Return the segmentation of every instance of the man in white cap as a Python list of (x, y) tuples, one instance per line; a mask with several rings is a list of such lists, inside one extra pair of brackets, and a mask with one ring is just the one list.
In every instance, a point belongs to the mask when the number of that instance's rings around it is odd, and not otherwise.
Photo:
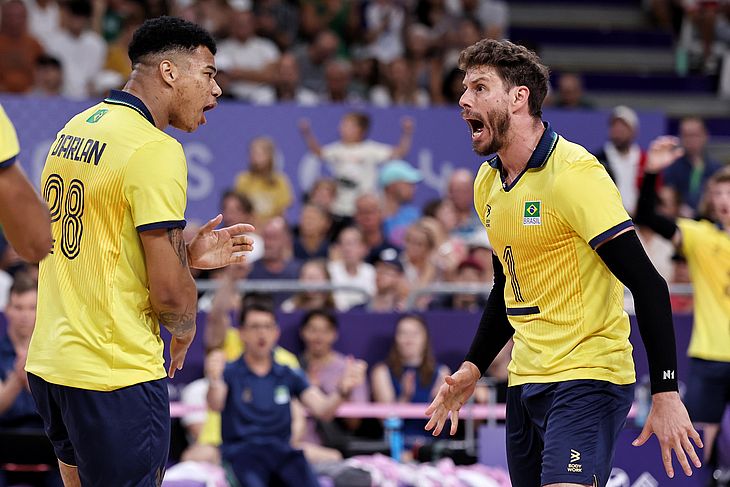
[(383, 211), (384, 219), (383, 226), (386, 237), (395, 245), (402, 247), (406, 228), (419, 219), (421, 215), (420, 209), (414, 205), (410, 204), (415, 194), (416, 184), (422, 180), (422, 176), (419, 170), (402, 160), (392, 160), (383, 165), (379, 174), (379, 184), (383, 191), (384, 200), (383, 205)]
[(600, 150), (595, 153), (596, 157), (605, 167), (618, 188), (622, 198), (624, 206), (630, 215), (634, 214), (638, 197), (638, 191), (640, 180), (646, 160), (646, 155), (636, 142), (639, 126), (639, 120), (635, 111), (627, 106), (620, 105), (615, 107), (611, 113), (609, 120), (609, 126), (608, 139)]

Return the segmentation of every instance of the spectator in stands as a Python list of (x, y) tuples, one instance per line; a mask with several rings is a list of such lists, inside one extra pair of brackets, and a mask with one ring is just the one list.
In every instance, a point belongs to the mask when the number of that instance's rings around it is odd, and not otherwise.
[[(293, 258), (292, 245), (290, 228), (284, 219), (280, 217), (275, 217), (263, 226), (262, 235), (264, 242), (264, 253), (261, 259), (254, 263), (248, 276), (252, 280), (296, 280), (302, 263), (297, 259)], [(276, 307), (280, 306), (283, 301), (291, 296), (291, 292), (273, 292), (272, 296)]]
[(118, 75), (123, 82), (128, 79), (132, 69), (131, 63), (128, 54), (128, 49), (134, 33), (142, 23), (140, 19), (133, 17), (128, 17), (122, 21), (120, 33), (114, 41), (109, 46), (104, 71)]
[(338, 55), (342, 57), (348, 57), (347, 46), (358, 41), (363, 37), (361, 16), (362, 6), (360, 2), (340, 1), (329, 1), (315, 0), (301, 3), (301, 22), (299, 28), (299, 34), (301, 38), (308, 40), (316, 39), (317, 35), (327, 29), (335, 35), (339, 42)]
[(442, 104), (446, 104), (450, 106), (457, 104), (463, 92), (463, 80), (464, 76), (462, 71), (457, 68), (459, 67), (454, 67), (445, 73), (442, 83)]
[(353, 69), (352, 65), (349, 61), (342, 59), (333, 59), (328, 61), (325, 66), (325, 90), (319, 95), (319, 102), (324, 104), (326, 103), (357, 104), (362, 102), (363, 100), (353, 88), (351, 83), (353, 74)]
[[(240, 223), (255, 222), (255, 217), (251, 200), (247, 197), (233, 190), (228, 190), (223, 193), (220, 202), (220, 210), (223, 217), (221, 225), (225, 227)], [(253, 250), (246, 255), (246, 264), (251, 265), (263, 255), (264, 245), (263, 239), (258, 232), (246, 234), (253, 240)]]
[(235, 181), (235, 188), (238, 193), (246, 195), (252, 202), (254, 207), (255, 224), (263, 225), (271, 219), (278, 216), (283, 216), (287, 208), (291, 205), (293, 198), (292, 188), (288, 178), (285, 173), (276, 169), (276, 159), (277, 149), (274, 141), (269, 137), (261, 136), (253, 139), (249, 145), (249, 168), (237, 174)]
[(378, 166), (388, 160), (405, 156), (410, 150), (413, 131), (413, 121), (409, 118), (402, 119), (402, 131), (399, 143), (396, 147), (366, 138), (370, 127), (370, 116), (361, 112), (348, 112), (341, 118), (339, 126), (340, 140), (321, 146), (312, 131), (309, 121), (305, 119), (300, 121), (300, 130), (309, 149), (312, 153), (326, 162), (337, 181), (337, 195), (332, 210), (336, 216), (351, 217), (355, 209), (355, 200), (360, 194), (375, 192), (376, 188)]
[(310, 203), (325, 209), (331, 222), (329, 237), (330, 242), (336, 240), (341, 230), (351, 225), (352, 218), (336, 215), (333, 211), (337, 193), (337, 184), (334, 179), (327, 177), (321, 177), (316, 180), (306, 194), (304, 200), (306, 203)]
[(492, 259), (493, 255), (493, 251), (486, 232), (481, 232), (481, 234), (475, 234), (465, 243), (467, 244), (468, 258), (470, 258), (478, 261), (485, 270), (485, 273), (487, 282), (493, 282), (493, 263)]
[(384, 312), (405, 311), (409, 292), (409, 287), (404, 275), (404, 268), (398, 256), (397, 250), (393, 248), (386, 248), (376, 258), (373, 263), (375, 270), (375, 280), (376, 290), (374, 295), (368, 303), (360, 307), (356, 308), (373, 312)]
[(509, 13), (507, 1), (502, 0), (462, 0), (459, 2), (447, 2), (447, 7), (452, 9), (452, 15), (473, 19), (479, 23), (481, 29), (482, 37), (496, 39), (504, 39), (507, 30)]
[[(442, 297), (435, 299), (430, 303), (429, 307), (433, 309), (448, 309), (473, 312), (477, 312), (482, 310), (486, 304), (486, 298), (488, 297), (483, 294), (467, 293), (456, 293), (448, 295), (442, 295)], [(471, 258), (467, 258), (459, 263), (455, 274), (452, 280), (453, 283), (466, 285), (470, 284), (483, 285), (487, 282), (485, 270), (482, 265), (478, 260)]]
[[(302, 311), (309, 311), (317, 309), (322, 310), (334, 310), (336, 307), (333, 293), (330, 291), (301, 291), (296, 294), (282, 303), (281, 310), (287, 313)], [(300, 284), (330, 284), (331, 280), (327, 265), (327, 260), (320, 258), (307, 260), (301, 267), (299, 277)]]
[(635, 111), (628, 107), (622, 105), (614, 108), (609, 119), (609, 130), (608, 139), (601, 148), (594, 153), (599, 162), (604, 165), (620, 192), (624, 206), (630, 215), (634, 215), (638, 196), (638, 191), (646, 160), (646, 155), (636, 142), (639, 128), (639, 119)]
[(291, 431), (291, 398), (297, 398), (317, 418), (331, 418), (336, 409), (364, 379), (366, 367), (363, 362), (348, 359), (334, 393), (326, 395), (318, 388), (310, 385), (301, 374), (272, 360), (272, 353), (280, 334), (273, 310), (253, 306), (244, 310), (240, 335), (246, 350), (241, 358), (227, 365), (223, 352), (212, 352), (207, 358), (206, 369), (209, 381), (208, 402), (210, 409), (222, 412), (222, 456), (229, 463), (238, 481), (244, 485), (269, 485), (273, 479), (278, 479), (288, 485), (315, 486), (319, 484), (301, 451), (293, 449), (289, 443)]
[(557, 108), (568, 109), (592, 109), (594, 106), (589, 100), (585, 98), (583, 85), (583, 81), (580, 75), (566, 72), (561, 74), (558, 79), (557, 96), (554, 104)]
[[(339, 325), (336, 317), (329, 309), (312, 309), (301, 319), (299, 330), (299, 335), (303, 345), (303, 350), (299, 358), (302, 368), (306, 373), (310, 384), (318, 387), (326, 394), (331, 394), (336, 391), (347, 367), (348, 358), (333, 348), (339, 337)], [(307, 445), (323, 445), (323, 440), (317, 428), (317, 420), (311, 417), (307, 419), (306, 430), (302, 439)], [(367, 385), (365, 381), (351, 390), (348, 402), (364, 403), (369, 401), (369, 391)], [(327, 427), (339, 429), (339, 424), (343, 425), (351, 432), (356, 430), (359, 426), (361, 421), (356, 418), (351, 418), (338, 423), (333, 423)]]
[(430, 30), (423, 24), (412, 24), (407, 27), (405, 41), (405, 57), (409, 64), (418, 89), (427, 93), (432, 104), (442, 103), (442, 76), (443, 68), (441, 58), (437, 54), (431, 38)]
[(62, 5), (61, 14), (61, 30), (49, 36), (46, 46), (47, 53), (59, 59), (63, 68), (64, 80), (63, 95), (70, 98), (81, 99), (89, 97), (92, 91), (92, 83), (96, 75), (102, 71), (106, 58), (107, 47), (100, 35), (93, 31), (90, 27), (92, 8), (88, 0), (70, 0)]
[(28, 27), (30, 32), (41, 44), (47, 51), (48, 40), (61, 29), (60, 25), (61, 19), (60, 8), (57, 0), (25, 0), (24, 2), (28, 11)]
[(299, 66), (296, 57), (290, 52), (284, 52), (279, 59), (274, 86), (276, 93), (276, 98), (278, 102), (283, 103), (289, 102), (304, 106), (311, 106), (316, 105), (319, 101), (318, 94), (300, 85), (301, 80)]
[[(393, 341), (386, 360), (374, 366), (371, 375), (372, 394), (374, 401), (381, 403), (428, 403), (434, 398), (438, 387), (450, 372), (448, 367), (437, 362), (431, 347), (428, 329), (424, 319), (415, 315), (404, 315), (397, 322)], [(423, 429), (427, 421), (415, 419), (404, 420), (403, 431), (406, 448), (410, 448), (417, 443), (426, 443), (434, 438)]]
[(405, 239), (405, 244), (401, 256), (405, 271), (405, 276), (411, 288), (418, 288), (426, 286), (437, 281), (441, 278), (439, 270), (434, 263), (434, 254), (436, 242), (432, 230), (421, 222), (418, 221), (407, 228)]
[(445, 50), (443, 57), (443, 61), (445, 69), (451, 69), (458, 66), (459, 55), (462, 50), (472, 44), (479, 41), (482, 37), (480, 24), (477, 20), (467, 17), (463, 17), (458, 19), (454, 19), (455, 30), (450, 36), (453, 40), (448, 44), (449, 48)]
[(257, 23), (257, 30), (260, 35), (273, 41), (282, 52), (292, 47), (298, 33), (299, 21), (299, 13), (297, 5), (284, 0), (266, 0), (255, 3), (254, 7)]
[(427, 107), (430, 103), (429, 93), (418, 86), (417, 81), (416, 74), (412, 71), (411, 66), (406, 59), (399, 57), (392, 60), (385, 65), (384, 74), (384, 83), (373, 87), (370, 92), (370, 101), (373, 105), (381, 107), (406, 105), (407, 106)]
[(61, 65), (57, 58), (45, 55), (41, 55), (36, 62), (35, 75), (35, 85), (33, 89), (33, 94), (37, 96), (60, 96), (63, 82), (63, 74)]
[(416, 186), (422, 179), (421, 172), (403, 160), (391, 160), (381, 167), (379, 178), (379, 184), (383, 191), (383, 199), (384, 231), (389, 241), (399, 246), (403, 245), (405, 232), (409, 226), (420, 218), (421, 212), (419, 208), (411, 203), (415, 194)]
[[(22, 429), (28, 434), (33, 430), (38, 430), (39, 445), (46, 446), (47, 442), (43, 437), (43, 421), (36, 411), (36, 407), (29, 389), (27, 375), (24, 369), (27, 351), (35, 323), (37, 295), (37, 281), (25, 274), (18, 274), (9, 292), (8, 305), (4, 311), (7, 322), (6, 334), (0, 338), (0, 429), (7, 430)], [(44, 485), (62, 485), (58, 471), (54, 470), (43, 475)], [(4, 473), (0, 470), (0, 485), (6, 485)], [(14, 486), (19, 479), (8, 478)]]
[(366, 4), (364, 14), (365, 38), (367, 43), (366, 48), (369, 55), (383, 64), (387, 64), (404, 54), (403, 37), (406, 13), (402, 4), (394, 0), (374, 0)]
[(331, 30), (325, 30), (318, 33), (310, 44), (303, 44), (294, 49), (294, 53), (297, 59), (301, 75), (301, 86), (318, 94), (324, 93), (326, 89), (325, 70), (325, 66), (328, 61), (334, 58), (339, 46), (339, 39)]
[(339, 259), (332, 261), (327, 265), (333, 285), (354, 286), (362, 289), (365, 293), (354, 291), (335, 291), (335, 303), (339, 311), (346, 311), (357, 305), (366, 303), (375, 292), (375, 271), (372, 265), (364, 261), (367, 251), (361, 231), (355, 227), (349, 227), (341, 231), (337, 242)]
[(256, 36), (255, 25), (256, 20), (253, 12), (246, 10), (237, 10), (232, 13), (231, 24), (231, 36), (219, 44), (216, 60), (217, 64), (232, 80), (231, 91), (236, 98), (254, 104), (270, 104), (276, 100), (275, 92), (272, 86), (276, 78), (276, 71), (280, 54), (279, 50), (275, 44), (268, 39)]
[(330, 242), (329, 237), (332, 224), (330, 216), (328, 212), (320, 206), (313, 204), (304, 204), (301, 209), (293, 245), (294, 257), (301, 260), (317, 258), (322, 258), (326, 259), (328, 257)]
[(382, 210), (380, 204), (380, 200), (375, 194), (367, 193), (357, 197), (354, 221), (356, 226), (362, 233), (368, 252), (366, 256), (365, 261), (372, 264), (384, 249), (394, 249), (397, 253), (400, 249), (387, 239), (383, 229), (383, 223)]
[(448, 181), (446, 198), (451, 202), (456, 213), (457, 221), (456, 227), (451, 231), (451, 235), (459, 237), (465, 240), (469, 240), (476, 234), (485, 234), (482, 224), (474, 208), (473, 201), (473, 189), (474, 177), (472, 172), (467, 169), (461, 168), (453, 171)]
[(437, 205), (430, 204), (425, 208), (423, 217), (418, 221), (427, 228), (434, 237), (435, 248), (432, 259), (442, 279), (450, 280), (456, 272), (459, 265), (467, 256), (468, 249), (464, 241), (459, 237), (450, 236), (449, 230), (455, 221), (451, 207), (451, 202), (447, 200), (439, 200)]
[(716, 161), (711, 159), (707, 151), (708, 133), (703, 120), (697, 117), (686, 117), (680, 121), (679, 138), (684, 154), (663, 172), (663, 183), (668, 187), (673, 189), (679, 196), (683, 204), (680, 212), (682, 217), (696, 217), (701, 197), (708, 180), (722, 165)]
[(43, 53), (43, 49), (40, 43), (28, 32), (27, 11), (25, 4), (20, 0), (9, 0), (1, 4), (0, 11), (0, 91), (16, 93), (28, 92), (32, 89), (34, 82), (34, 72), (37, 61)]
[(730, 167), (724, 167), (716, 172), (707, 182), (702, 200), (702, 219), (698, 221), (687, 218), (669, 219), (658, 214), (655, 209), (656, 195), (655, 190), (657, 174), (668, 166), (684, 152), (675, 137), (661, 137), (653, 141), (649, 149), (645, 180), (642, 185), (637, 220), (671, 241), (687, 260), (690, 276), (695, 292), (695, 316), (689, 349), (690, 367), (685, 403), (692, 420), (703, 425), (705, 465), (712, 462), (715, 443), (724, 411), (730, 403), (730, 328), (718, 325), (730, 317), (730, 302), (728, 298), (727, 277), (730, 273), (730, 183)]

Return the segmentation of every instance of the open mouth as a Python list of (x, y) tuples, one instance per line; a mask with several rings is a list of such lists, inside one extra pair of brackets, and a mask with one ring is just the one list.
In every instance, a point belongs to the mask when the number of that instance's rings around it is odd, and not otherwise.
[(464, 118), (469, 127), (471, 131), (472, 138), (478, 137), (483, 133), (484, 129), (484, 124), (481, 120), (474, 118)]
[(203, 112), (205, 112), (211, 110), (217, 106), (217, 102), (213, 102), (213, 103), (207, 105), (203, 108)]

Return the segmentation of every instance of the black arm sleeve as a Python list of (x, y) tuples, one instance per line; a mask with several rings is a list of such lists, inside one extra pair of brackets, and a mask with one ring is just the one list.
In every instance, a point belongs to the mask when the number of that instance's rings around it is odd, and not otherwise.
[(647, 226), (658, 234), (667, 239), (672, 239), (677, 230), (676, 222), (672, 219), (663, 216), (656, 213), (656, 205), (657, 201), (656, 188), (657, 174), (645, 173), (643, 179), (637, 204), (636, 221), (638, 224)]
[(509, 322), (507, 317), (504, 291), (506, 280), (502, 266), (497, 257), (493, 254), (494, 283), (481, 318), (480, 322), (469, 351), (464, 360), (474, 363), (483, 374), (495, 358), (512, 336), (514, 331)]
[(606, 242), (596, 250), (611, 272), (633, 293), (636, 315), (640, 333), (646, 349), (650, 374), (652, 394), (660, 392), (677, 391), (676, 366), (677, 368), (676, 347), (668, 288), (666, 283), (653, 266), (634, 231), (629, 231)]

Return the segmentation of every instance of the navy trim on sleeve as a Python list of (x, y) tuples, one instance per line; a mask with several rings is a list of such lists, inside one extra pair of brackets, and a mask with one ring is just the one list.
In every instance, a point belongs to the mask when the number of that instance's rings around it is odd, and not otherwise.
[(2, 162), (0, 162), (0, 169), (2, 169), (7, 168), (11, 166), (15, 163), (18, 156), (17, 153), (16, 155)]
[(535, 314), (539, 314), (540, 310), (538, 306), (532, 306), (530, 307), (526, 307), (514, 308), (506, 307), (506, 314), (509, 316), (522, 316)]
[(590, 240), (589, 244), (594, 251), (599, 245), (615, 236), (615, 235), (624, 230), (633, 227), (633, 223), (631, 219), (629, 219), (603, 232), (597, 236)]
[(184, 229), (186, 225), (186, 220), (178, 220), (176, 221), (164, 221), (151, 223), (138, 226), (136, 228), (138, 232), (142, 232), (146, 231), (162, 229), (170, 229), (179, 228)]

